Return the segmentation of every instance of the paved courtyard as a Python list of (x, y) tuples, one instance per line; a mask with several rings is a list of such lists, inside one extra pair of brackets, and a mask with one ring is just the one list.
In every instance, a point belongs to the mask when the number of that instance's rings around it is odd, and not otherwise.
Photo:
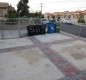
[(0, 40), (0, 80), (86, 80), (86, 42), (82, 40), (80, 40), (76, 37), (71, 36), (64, 34), (58, 34), (54, 33), (56, 34), (49, 34), (36, 36), (30, 37), (20, 38), (14, 39)]

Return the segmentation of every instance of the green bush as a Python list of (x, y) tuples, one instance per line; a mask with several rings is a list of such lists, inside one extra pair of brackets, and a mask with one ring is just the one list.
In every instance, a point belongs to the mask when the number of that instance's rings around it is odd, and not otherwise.
[(57, 26), (56, 31), (56, 33), (59, 33), (60, 30)]
[(5, 22), (5, 24), (12, 25), (17, 24), (18, 23), (18, 19), (8, 18)]
[(17, 22), (17, 19), (14, 19), (8, 18), (6, 22)]
[(85, 22), (84, 18), (81, 17), (78, 19), (78, 23), (85, 23)]
[(79, 18), (78, 23), (85, 23), (85, 20), (84, 19), (80, 19)]

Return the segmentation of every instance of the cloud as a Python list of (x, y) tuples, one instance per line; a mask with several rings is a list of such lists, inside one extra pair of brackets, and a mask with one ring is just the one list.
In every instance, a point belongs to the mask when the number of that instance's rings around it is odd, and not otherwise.
[[(50, 12), (57, 11), (65, 10), (76, 9), (81, 9), (81, 7), (86, 8), (86, 0), (29, 0), (28, 6), (29, 4), (30, 6), (31, 11), (32, 10), (36, 10), (34, 11), (42, 9), (40, 7), (40, 3), (44, 3), (43, 6), (43, 12), (50, 11)], [(19, 0), (0, 0), (0, 2), (9, 2), (7, 3), (12, 4), (12, 6), (16, 7)]]

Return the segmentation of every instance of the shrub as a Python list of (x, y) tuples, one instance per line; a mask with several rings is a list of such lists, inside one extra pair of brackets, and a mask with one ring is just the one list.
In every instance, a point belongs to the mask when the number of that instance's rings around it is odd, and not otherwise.
[(80, 16), (78, 20), (78, 23), (85, 23), (84, 16), (83, 14), (78, 15)]
[(79, 18), (78, 23), (85, 23), (85, 20), (84, 19), (80, 19)]
[(18, 23), (18, 19), (14, 18), (16, 19), (11, 18), (7, 18), (7, 21), (6, 19), (5, 24), (12, 25), (17, 24)]

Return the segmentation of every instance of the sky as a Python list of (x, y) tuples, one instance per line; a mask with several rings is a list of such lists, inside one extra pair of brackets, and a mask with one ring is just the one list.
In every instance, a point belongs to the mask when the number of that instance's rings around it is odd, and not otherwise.
[[(28, 6), (29, 4), (30, 8), (29, 10), (32, 12), (36, 11), (40, 11), (41, 9), (41, 4), (39, 3), (43, 3), (42, 11), (43, 13), (48, 12), (53, 13), (51, 12), (56, 12), (69, 11), (82, 10), (86, 9), (86, 0), (29, 0)], [(12, 6), (16, 8), (18, 1), (21, 1), (19, 0), (0, 0), (0, 2), (7, 2), (12, 5)]]

